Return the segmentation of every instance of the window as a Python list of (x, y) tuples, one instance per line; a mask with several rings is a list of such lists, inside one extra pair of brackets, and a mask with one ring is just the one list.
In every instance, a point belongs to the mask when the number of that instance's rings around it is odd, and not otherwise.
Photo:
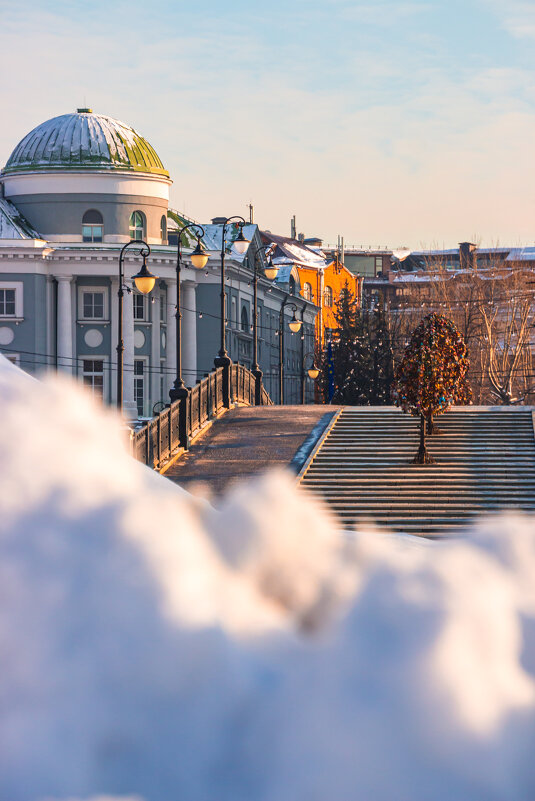
[(16, 294), (15, 289), (0, 289), (0, 316), (5, 317), (16, 317)]
[(6, 282), (4, 281), (0, 283), (0, 318), (23, 319), (23, 282)]
[(104, 292), (83, 291), (83, 305), (82, 310), (83, 318), (88, 319), (104, 319)]
[(167, 244), (167, 221), (165, 216), (161, 217), (160, 229), (162, 244)]
[(326, 286), (324, 290), (324, 306), (328, 307), (332, 307), (333, 303), (333, 291), (331, 287), (330, 286)]
[(160, 323), (166, 324), (167, 320), (167, 291), (161, 288), (160, 291)]
[(134, 211), (131, 215), (130, 219), (129, 228), (129, 232), (131, 240), (141, 240), (145, 238), (145, 218), (142, 212), (138, 211)]
[(244, 305), (241, 311), (241, 330), (244, 332), (249, 332), (249, 321), (247, 309)]
[(80, 284), (77, 289), (77, 306), (78, 310), (77, 314), (80, 321), (87, 320), (103, 321), (107, 319), (109, 314), (108, 299), (109, 288), (105, 286), (91, 285)]
[(133, 296), (133, 314), (135, 320), (144, 321), (148, 319), (147, 315), (148, 303), (147, 305), (148, 297), (139, 293), (135, 293)]
[(293, 276), (290, 276), (289, 281), (289, 294), (291, 295), (295, 295), (296, 287), (296, 285), (295, 280)]
[(138, 415), (142, 416), (144, 412), (144, 400), (145, 380), (144, 382), (145, 364), (143, 359), (134, 359), (134, 399), (137, 406)]
[(231, 298), (231, 318), (230, 323), (232, 327), (237, 327), (237, 309), (236, 298), (232, 297), (234, 298)]
[(95, 396), (103, 400), (104, 388), (104, 363), (102, 359), (95, 360), (93, 359), (83, 359), (83, 384)]
[(305, 282), (303, 286), (303, 297), (308, 301), (312, 301), (312, 287), (310, 283), (306, 282)]
[(375, 270), (376, 276), (378, 273), (382, 273), (383, 269), (383, 260), (381, 256), (376, 256), (375, 259)]
[(165, 381), (166, 377), (165, 370), (165, 366), (166, 364), (165, 359), (160, 359), (160, 400), (165, 403), (167, 399), (166, 397), (167, 393), (166, 394)]
[(103, 219), (101, 213), (96, 210), (89, 210), (83, 215), (82, 224), (82, 237), (84, 242), (103, 242)]

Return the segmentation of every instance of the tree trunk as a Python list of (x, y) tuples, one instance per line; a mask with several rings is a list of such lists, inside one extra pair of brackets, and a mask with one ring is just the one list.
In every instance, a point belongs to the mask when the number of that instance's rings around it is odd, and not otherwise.
[(413, 461), (413, 464), (433, 464), (435, 461), (429, 453), (428, 453), (425, 442), (426, 430), (426, 419), (423, 413), (420, 417), (420, 443), (418, 452)]
[(442, 432), (434, 423), (433, 414), (429, 414), (427, 418), (427, 435), (429, 436), (442, 434)]

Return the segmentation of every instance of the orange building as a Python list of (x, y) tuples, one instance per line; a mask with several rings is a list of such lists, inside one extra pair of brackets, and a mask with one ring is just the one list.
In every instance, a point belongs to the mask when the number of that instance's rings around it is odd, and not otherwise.
[(326, 264), (324, 268), (308, 267), (301, 265), (296, 265), (300, 278), (301, 290), (300, 294), (307, 300), (311, 301), (319, 307), (319, 312), (316, 318), (316, 340), (319, 347), (323, 346), (325, 339), (325, 332), (338, 326), (334, 315), (335, 305), (343, 288), (347, 285), (359, 304), (361, 297), (361, 284), (359, 277), (350, 272), (341, 262), (334, 260)]
[(315, 324), (316, 348), (322, 348), (325, 342), (325, 332), (338, 326), (334, 315), (335, 305), (341, 291), (346, 284), (361, 305), (361, 278), (350, 271), (336, 258), (326, 258), (321, 240), (314, 238), (303, 240), (276, 235), (264, 230), (261, 234), (263, 245), (273, 245), (271, 256), (273, 263), (280, 268), (277, 283), (287, 289), (290, 294), (299, 295), (306, 300), (315, 304), (318, 308)]

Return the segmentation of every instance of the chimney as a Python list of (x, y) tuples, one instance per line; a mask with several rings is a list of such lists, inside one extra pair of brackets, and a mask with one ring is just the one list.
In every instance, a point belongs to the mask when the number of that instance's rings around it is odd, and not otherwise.
[(250, 203), (249, 206), (249, 220), (250, 224), (254, 224), (254, 207), (252, 203)]
[(460, 242), (459, 247), (460, 267), (462, 270), (475, 269), (477, 264), (476, 257), (477, 246), (475, 244), (468, 242)]
[(212, 218), (211, 222), (215, 225), (220, 225), (225, 223), (227, 218), (225, 217), (214, 217), (216, 218)]
[(294, 214), (291, 220), (291, 237), (292, 239), (296, 239), (296, 217)]
[(305, 236), (304, 233), (299, 233), (297, 238), (299, 242), (304, 243)]

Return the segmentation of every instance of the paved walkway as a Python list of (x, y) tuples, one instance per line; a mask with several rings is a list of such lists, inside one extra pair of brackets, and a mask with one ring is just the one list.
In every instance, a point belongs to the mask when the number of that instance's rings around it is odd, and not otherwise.
[(272, 466), (289, 466), (294, 458), (296, 463), (303, 460), (338, 407), (319, 405), (243, 407), (230, 410), (213, 423), (212, 427), (193, 444), (190, 450), (165, 472), (165, 476), (185, 487), (197, 483), (207, 484), (213, 494), (218, 495), (232, 482), (263, 471)]

